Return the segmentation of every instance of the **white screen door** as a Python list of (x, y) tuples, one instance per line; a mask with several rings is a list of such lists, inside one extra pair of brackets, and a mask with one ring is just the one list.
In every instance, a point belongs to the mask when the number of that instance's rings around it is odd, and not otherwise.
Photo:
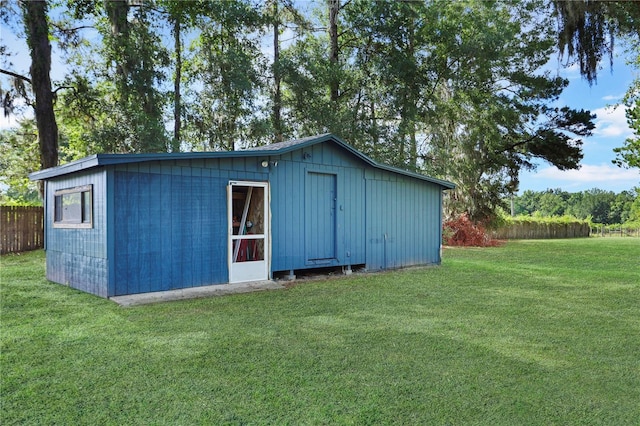
[(252, 182), (230, 181), (228, 188), (228, 211), (229, 233), (228, 255), (229, 261), (229, 283), (268, 280), (269, 256), (269, 187), (267, 182)]

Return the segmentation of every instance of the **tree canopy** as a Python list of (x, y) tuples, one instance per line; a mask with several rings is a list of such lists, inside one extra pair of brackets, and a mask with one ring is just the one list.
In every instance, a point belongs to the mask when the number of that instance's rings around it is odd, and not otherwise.
[[(560, 54), (567, 58), (567, 63), (578, 62), (582, 76), (591, 84), (596, 82), (603, 58), (608, 57), (612, 68), (615, 53), (615, 41), (620, 38), (626, 39), (632, 56), (630, 60), (636, 69), (640, 69), (640, 3), (633, 1), (608, 1), (578, 0), (574, 1), (554, 0), (558, 18), (558, 45)], [(621, 167), (640, 167), (640, 78), (636, 78), (629, 88), (622, 102), (626, 109), (626, 114), (629, 125), (634, 130), (634, 136), (626, 140), (623, 146), (615, 149), (617, 156), (613, 163)]]
[[(331, 131), (376, 160), (453, 181), (458, 186), (446, 202), (448, 214), (465, 212), (478, 221), (491, 217), (507, 195), (517, 192), (519, 171), (534, 168), (539, 159), (563, 169), (577, 168), (582, 158), (582, 138), (591, 135), (594, 117), (590, 112), (556, 104), (568, 81), (545, 71), (545, 64), (558, 47), (577, 53), (576, 29), (585, 22), (570, 20), (561, 3), (553, 7), (543, 0), (504, 2), (434, 0), (395, 2), (368, 0), (333, 0), (315, 3), (315, 7), (289, 0), (165, 1), (99, 1), (78, 0), (25, 2), (3, 0), (8, 9), (14, 6), (23, 14), (2, 13), (0, 19), (20, 37), (29, 36), (27, 2), (47, 11), (47, 20), (38, 22), (43, 34), (47, 34), (66, 69), (44, 90), (51, 94), (62, 161), (102, 152), (149, 152), (207, 150), (230, 150)], [(17, 97), (31, 98), (36, 89), (34, 82), (10, 85), (9, 79), (19, 80), (21, 70), (10, 69), (11, 47), (0, 46), (3, 62), (2, 97), (6, 113)], [(42, 132), (37, 114), (39, 137)]]
[(609, 224), (635, 223), (640, 222), (640, 187), (629, 191), (623, 191), (619, 193), (594, 188), (590, 190), (572, 193), (558, 189), (549, 189), (545, 191), (524, 191), (521, 195), (514, 197), (514, 215), (537, 215), (545, 217), (569, 215), (581, 219), (589, 219), (595, 223), (611, 225)]

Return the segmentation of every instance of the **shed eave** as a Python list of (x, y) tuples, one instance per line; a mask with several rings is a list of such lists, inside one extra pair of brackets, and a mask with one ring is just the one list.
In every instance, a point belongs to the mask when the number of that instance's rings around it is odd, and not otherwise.
[(309, 137), (299, 140), (273, 144), (274, 148), (269, 148), (269, 145), (237, 152), (250, 152), (259, 155), (281, 155), (296, 150), (305, 148), (320, 143), (331, 141), (335, 143), (372, 167), (425, 181), (439, 185), (444, 189), (454, 189), (456, 185), (451, 182), (439, 179), (379, 163), (361, 152), (357, 150), (340, 138), (330, 133), (327, 133)]
[(171, 153), (119, 154), (97, 154), (59, 166), (34, 172), (29, 175), (30, 180), (43, 180), (101, 166), (158, 161), (204, 159), (229, 158), (244, 158), (280, 155), (296, 150), (303, 149), (319, 143), (333, 142), (370, 166), (375, 168), (440, 185), (444, 190), (456, 188), (454, 183), (379, 163), (351, 146), (340, 138), (330, 133), (326, 133), (301, 139), (249, 149), (234, 151), (198, 152)]
[(444, 190), (454, 189), (457, 186), (453, 183), (445, 180), (435, 178), (425, 175), (418, 173), (413, 172), (382, 164), (376, 163), (375, 167), (395, 173), (400, 174), (433, 183), (442, 186)]
[(76, 172), (101, 166), (148, 162), (153, 161), (181, 160), (200, 159), (230, 158), (245, 157), (254, 157), (262, 154), (255, 151), (225, 151), (223, 152), (206, 152), (162, 153), (128, 154), (95, 154), (63, 165), (45, 169), (29, 174), (29, 180), (44, 180)]
[(93, 155), (59, 166), (53, 167), (30, 173), (28, 177), (31, 181), (43, 180), (92, 168), (99, 166), (99, 162), (98, 155)]

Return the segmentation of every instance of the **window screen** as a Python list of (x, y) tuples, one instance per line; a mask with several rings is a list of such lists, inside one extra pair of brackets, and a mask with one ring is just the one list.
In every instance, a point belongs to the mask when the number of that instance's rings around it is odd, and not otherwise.
[(79, 228), (91, 228), (93, 215), (92, 210), (93, 205), (92, 200), (92, 184), (84, 186), (60, 190), (54, 192), (54, 227)]

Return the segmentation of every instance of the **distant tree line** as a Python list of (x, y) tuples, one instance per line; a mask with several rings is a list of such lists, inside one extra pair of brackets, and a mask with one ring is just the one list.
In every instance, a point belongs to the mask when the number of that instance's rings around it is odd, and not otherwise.
[(562, 216), (566, 215), (573, 216), (579, 219), (590, 219), (593, 223), (606, 224), (621, 224), (631, 222), (640, 222), (640, 187), (630, 191), (623, 191), (619, 193), (597, 189), (571, 193), (557, 189), (549, 189), (545, 191), (524, 191), (521, 195), (514, 197), (514, 211), (516, 215)]

